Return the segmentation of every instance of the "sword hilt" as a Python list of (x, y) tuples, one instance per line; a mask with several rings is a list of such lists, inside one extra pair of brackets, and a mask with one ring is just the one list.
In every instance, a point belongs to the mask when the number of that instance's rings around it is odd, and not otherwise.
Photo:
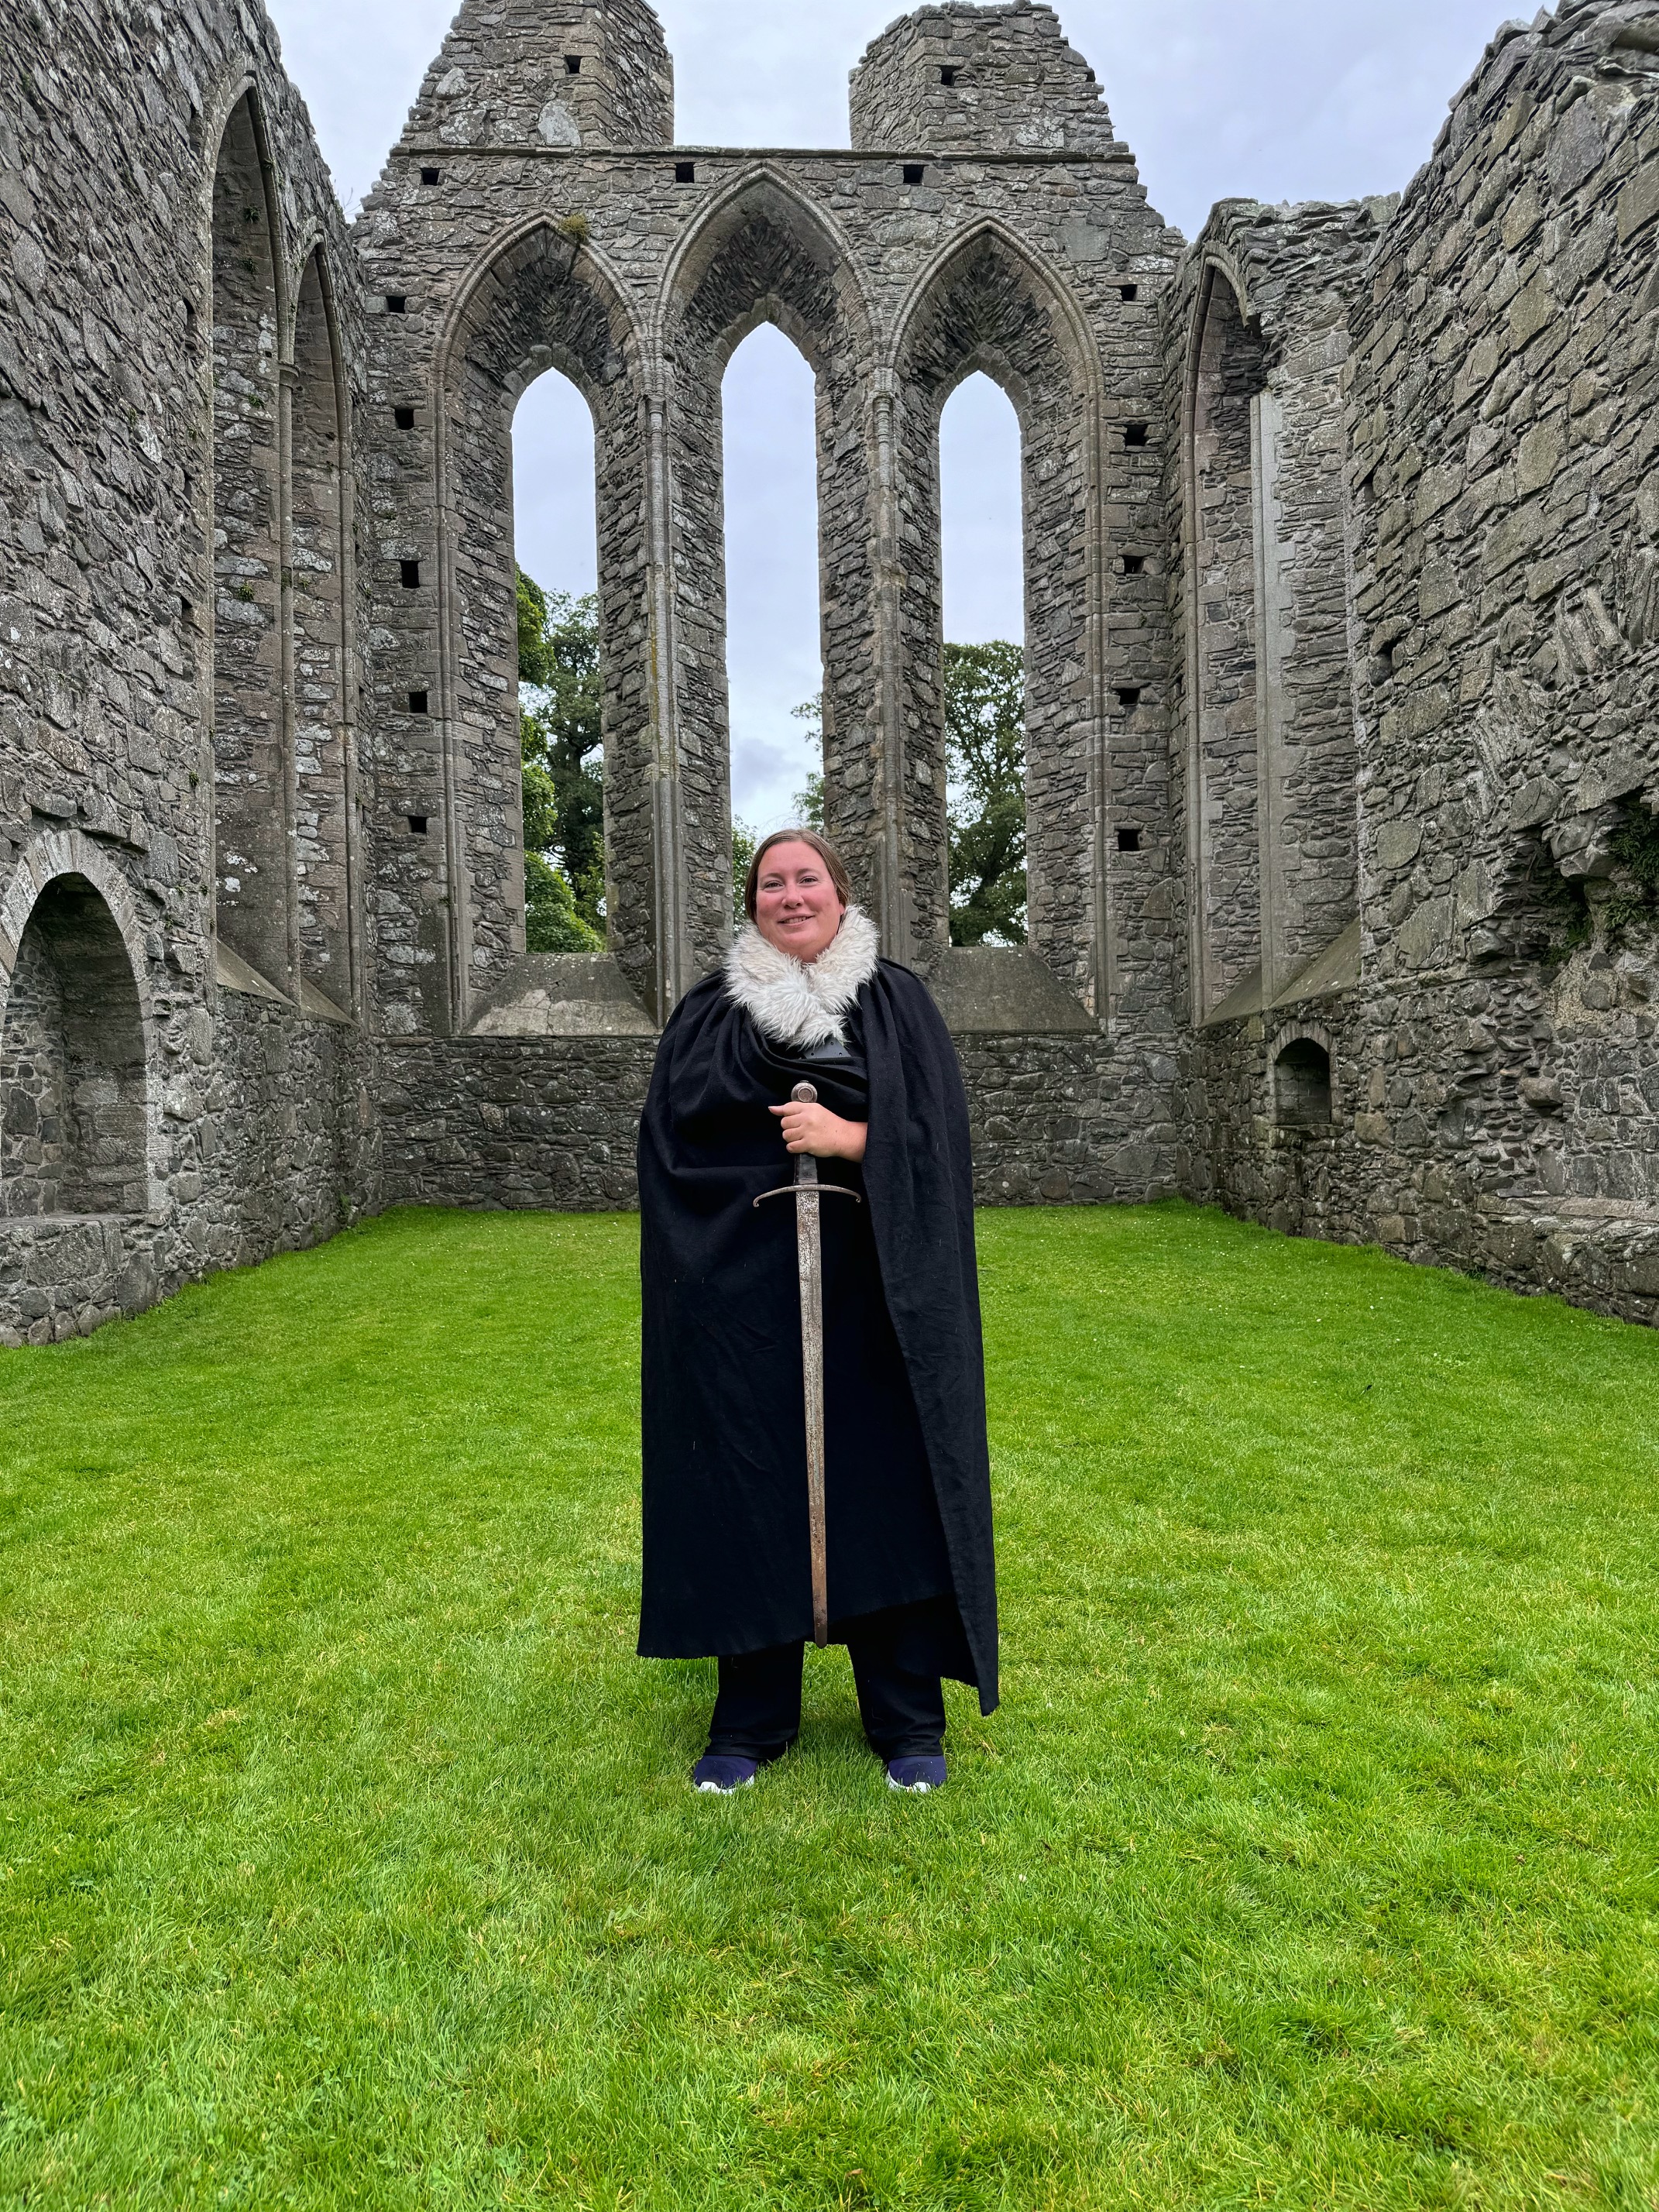
[[(796, 1186), (816, 1186), (821, 1182), (817, 1158), (810, 1154), (802, 1154), (797, 1160), (795, 1176)], [(810, 1083), (803, 1081), (795, 1085), (792, 1092), (793, 1103), (805, 1106), (818, 1103), (819, 1095), (816, 1087)]]
[[(810, 1154), (801, 1156), (797, 1159), (795, 1183), (762, 1194), (753, 1202), (755, 1210), (772, 1198), (798, 1195), (804, 1188), (814, 1188), (820, 1195), (839, 1195), (850, 1198), (856, 1203), (862, 1203), (860, 1194), (842, 1185), (822, 1182), (817, 1159)], [(804, 1082), (796, 1085), (792, 1094), (793, 1103), (804, 1105), (818, 1103), (818, 1093), (812, 1085)]]

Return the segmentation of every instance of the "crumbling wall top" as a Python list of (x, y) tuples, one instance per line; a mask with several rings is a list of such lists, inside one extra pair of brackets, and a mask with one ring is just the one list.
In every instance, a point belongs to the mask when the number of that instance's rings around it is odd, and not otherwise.
[(855, 149), (910, 150), (925, 147), (988, 152), (1059, 151), (1102, 153), (1117, 150), (1112, 123), (1093, 69), (1067, 41), (1054, 9), (1034, 0), (1006, 0), (1006, 5), (934, 5), (897, 21), (872, 43), (851, 79), (852, 138)]
[(404, 143), (470, 146), (599, 148), (667, 146), (674, 134), (673, 67), (658, 18), (647, 0), (465, 0), (424, 82), (406, 126)]

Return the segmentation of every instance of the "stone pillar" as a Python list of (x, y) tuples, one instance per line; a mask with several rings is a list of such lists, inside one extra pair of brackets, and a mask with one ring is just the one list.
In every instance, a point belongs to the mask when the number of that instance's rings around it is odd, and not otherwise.
[(878, 677), (874, 816), (870, 823), (869, 875), (884, 952), (890, 958), (908, 963), (915, 957), (915, 917), (904, 857), (905, 778), (903, 574), (901, 550), (896, 376), (890, 368), (878, 372), (872, 393), (871, 409), (876, 497), (875, 593)]
[(648, 934), (649, 965), (642, 994), (655, 1019), (662, 1024), (695, 979), (689, 921), (678, 690), (678, 654), (673, 553), (674, 485), (669, 447), (669, 402), (660, 383), (646, 398), (647, 420), (648, 662), (652, 680), (651, 756), (649, 763), (650, 913), (613, 920), (613, 945), (625, 972), (637, 973), (640, 949), (628, 939)]
[(1290, 609), (1290, 580), (1283, 532), (1279, 475), (1284, 410), (1279, 395), (1269, 388), (1255, 394), (1251, 402), (1252, 485), (1255, 573), (1257, 791), (1259, 794), (1261, 936), (1263, 1000), (1270, 1005), (1290, 979), (1285, 886), (1283, 865), (1286, 797), (1284, 770), (1285, 667)]

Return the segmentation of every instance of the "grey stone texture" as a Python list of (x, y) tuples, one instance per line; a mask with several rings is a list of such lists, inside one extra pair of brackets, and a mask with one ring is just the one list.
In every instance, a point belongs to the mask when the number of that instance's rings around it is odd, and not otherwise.
[[(735, 346), (770, 319), (817, 377), (827, 814), (890, 951), (927, 975), (961, 1042), (988, 1202), (1113, 1202), (1185, 1193), (1300, 1233), (1364, 1242), (1650, 1321), (1659, 1313), (1659, 913), (1653, 696), (1659, 641), (1659, 498), (1653, 488), (1659, 0), (1577, 0), (1498, 34), (1421, 173), (1401, 199), (1287, 209), (1224, 202), (1190, 248), (1152, 210), (1092, 72), (1042, 5), (931, 6), (892, 25), (853, 76), (851, 151), (751, 154), (674, 145), (672, 61), (643, 0), (465, 0), (377, 186), (348, 228), (266, 21), (252, 0), (195, 0), (139, 15), (105, 0), (0, 2), (0, 1343), (52, 1341), (392, 1203), (623, 1207), (657, 1030), (731, 933), (720, 381)], [(583, 391), (597, 426), (610, 945), (591, 959), (526, 952), (514, 647), (511, 436), (517, 400), (549, 369)], [(1030, 945), (1021, 952), (950, 949), (941, 684), (939, 416), (961, 380), (982, 369), (1009, 392), (1023, 424), (1027, 575)]]

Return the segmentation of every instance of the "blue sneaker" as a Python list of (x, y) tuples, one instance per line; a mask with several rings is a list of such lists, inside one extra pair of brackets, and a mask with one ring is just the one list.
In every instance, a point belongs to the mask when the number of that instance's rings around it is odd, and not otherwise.
[(943, 1755), (904, 1758), (893, 1760), (886, 1767), (889, 1789), (911, 1794), (927, 1794), (944, 1787), (947, 1780), (947, 1764)]
[(753, 1785), (758, 1769), (757, 1761), (738, 1757), (707, 1754), (696, 1764), (692, 1775), (693, 1786), (702, 1794), (732, 1795)]

